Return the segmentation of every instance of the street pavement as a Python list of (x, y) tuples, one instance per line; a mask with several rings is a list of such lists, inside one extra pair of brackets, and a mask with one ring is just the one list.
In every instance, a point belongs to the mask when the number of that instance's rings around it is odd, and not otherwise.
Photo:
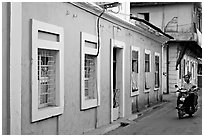
[[(130, 124), (123, 127), (122, 126), (114, 130), (107, 133), (105, 134), (108, 135), (201, 135), (202, 133), (202, 98), (201, 94), (202, 90), (201, 88), (199, 95), (199, 110), (195, 113), (193, 117), (188, 117), (188, 116), (182, 119), (178, 119), (176, 107), (176, 96), (174, 92), (169, 94), (171, 94), (175, 97), (172, 99), (167, 103), (166, 104), (159, 107), (158, 107), (150, 112), (145, 114), (141, 117), (132, 121)], [(169, 95), (164, 95), (167, 96)]]

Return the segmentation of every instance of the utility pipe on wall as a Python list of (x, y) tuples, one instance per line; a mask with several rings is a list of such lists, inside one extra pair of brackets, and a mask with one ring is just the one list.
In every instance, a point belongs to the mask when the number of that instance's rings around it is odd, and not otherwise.
[(169, 94), (169, 44), (165, 45), (167, 46), (167, 50), (166, 59), (166, 66), (167, 68), (166, 69), (167, 73), (166, 71), (167, 77), (166, 76), (167, 80), (166, 78), (167, 83), (166, 81), (167, 87), (167, 92), (165, 93)]

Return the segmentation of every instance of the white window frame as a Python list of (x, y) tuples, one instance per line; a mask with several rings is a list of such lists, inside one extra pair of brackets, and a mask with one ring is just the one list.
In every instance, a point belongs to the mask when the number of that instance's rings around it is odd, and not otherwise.
[[(130, 66), (131, 70), (131, 97), (134, 96), (139, 95), (139, 91), (140, 81), (140, 48), (139, 47), (131, 46), (131, 54), (130, 52), (131, 58), (131, 68)], [(134, 51), (138, 51), (138, 91), (134, 92), (132, 90), (132, 52)]]
[[(84, 85), (85, 77), (84, 64), (85, 58), (85, 54), (92, 55), (97, 55), (98, 49), (98, 47), (97, 36), (93, 35), (83, 32), (81, 32), (81, 110), (89, 109), (95, 107), (100, 106), (100, 50), (98, 56), (96, 58), (97, 63), (96, 68), (97, 74), (96, 72), (97, 88), (96, 87), (97, 91), (96, 90), (97, 95), (96, 99), (92, 99), (86, 100), (85, 97), (85, 83)], [(90, 41), (88, 42), (96, 43), (96, 48), (92, 48), (88, 47), (85, 46), (85, 41)]]
[[(146, 76), (146, 73), (151, 73), (151, 51), (150, 50), (145, 49), (145, 54), (144, 54), (144, 72)], [(145, 72), (145, 54), (149, 54), (150, 60), (149, 62), (150, 64), (149, 63), (150, 71), (149, 72)], [(145, 86), (144, 86), (144, 92), (150, 92), (151, 86), (150, 89), (145, 89)], [(145, 85), (145, 84), (144, 85)]]
[(7, 117), (10, 118), (5, 120), (8, 122), (7, 128), (10, 129), (8, 133), (12, 135), (20, 135), (21, 133), (21, 127), (22, 123), (21, 121), (22, 117), (21, 113), (22, 107), (21, 101), (22, 91), (22, 65), (22, 61), (21, 61), (23, 53), (22, 50), (22, 2), (10, 2), (10, 31), (10, 40), (9, 38), (10, 44), (10, 56), (7, 58), (10, 58), (9, 66), (10, 68), (10, 76), (9, 80), (10, 92), (7, 97), (10, 98), (9, 101), (9, 106), (8, 108), (10, 112)]
[[(58, 26), (46, 23), (32, 19), (32, 117), (31, 122), (33, 122), (47, 118), (54, 116), (56, 116), (62, 114), (64, 109), (64, 32), (63, 28)], [(38, 105), (39, 94), (38, 91), (38, 48), (43, 49), (54, 50), (58, 52), (56, 66), (56, 76), (57, 74), (56, 81), (56, 106), (50, 107), (40, 108), (39, 110)], [(59, 35), (59, 40), (58, 42), (40, 39), (38, 37), (38, 32), (39, 30), (45, 32), (46, 32)]]
[[(159, 77), (160, 77), (160, 72), (161, 70), (160, 70), (160, 65), (162, 64), (160, 63), (160, 53), (157, 52), (155, 52), (155, 57), (157, 56), (159, 56)], [(154, 90), (159, 90), (161, 86), (161, 84), (160, 84), (160, 80), (159, 80), (159, 87), (154, 87)], [(154, 83), (154, 86), (155, 86), (155, 83)], [(156, 71), (156, 69), (155, 70)], [(155, 58), (154, 58), (155, 59)], [(160, 79), (160, 78), (159, 79)]]

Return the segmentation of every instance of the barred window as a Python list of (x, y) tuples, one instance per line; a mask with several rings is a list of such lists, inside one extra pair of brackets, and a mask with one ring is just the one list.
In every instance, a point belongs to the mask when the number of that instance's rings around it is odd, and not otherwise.
[(145, 63), (144, 61), (145, 65), (145, 69), (144, 67), (145, 71), (145, 93), (147, 90), (148, 92), (151, 87), (150, 85), (151, 85), (150, 73), (149, 73), (151, 70), (151, 65), (150, 67), (151, 63), (151, 51), (146, 49), (145, 50)]
[(150, 54), (146, 54), (145, 52), (145, 72), (150, 72)]
[(56, 74), (55, 68), (56, 62), (55, 64), (56, 56), (56, 52), (58, 51), (50, 50), (38, 49), (38, 76), (39, 100), (39, 104), (38, 108), (43, 108), (49, 106), (54, 106), (56, 105), (55, 100), (55, 96), (56, 96), (55, 92), (56, 88), (55, 81), (56, 83), (55, 76), (55, 72)]
[(85, 54), (85, 67), (84, 65), (85, 73), (85, 80), (84, 78), (85, 82), (84, 80), (85, 84), (85, 100), (90, 99), (96, 99), (96, 81), (97, 83), (96, 78), (96, 56), (92, 55), (89, 55)]
[(159, 86), (159, 56), (155, 56), (155, 87), (158, 88)]
[(138, 51), (132, 51), (132, 71), (136, 73), (138, 73)]
[(99, 78), (100, 74), (99, 71), (100, 65), (99, 67), (100, 57), (100, 51), (98, 54), (98, 50), (97, 37), (93, 35), (87, 33), (81, 32), (81, 71), (82, 69), (81, 78), (81, 110), (83, 110), (91, 108), (96, 107), (99, 105), (100, 105), (100, 85)]
[(131, 48), (131, 53), (132, 59), (131, 57), (132, 61), (132, 66), (131, 70), (132, 68), (131, 77), (131, 89), (132, 87), (131, 92), (131, 96), (134, 96), (139, 94), (139, 50), (141, 50), (137, 47), (133, 46)]
[(64, 32), (63, 28), (52, 24), (47, 23), (32, 19), (32, 100), (31, 98), (32, 104), (32, 115), (31, 121), (33, 122), (62, 114), (64, 109), (64, 52)]

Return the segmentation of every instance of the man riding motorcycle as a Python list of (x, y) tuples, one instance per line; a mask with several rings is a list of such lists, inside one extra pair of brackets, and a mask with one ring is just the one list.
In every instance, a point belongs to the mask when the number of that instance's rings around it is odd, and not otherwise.
[[(188, 111), (191, 106), (194, 110), (196, 105), (197, 107), (197, 101), (198, 97), (197, 92), (194, 92), (194, 90), (195, 86), (191, 83), (190, 82), (190, 78), (191, 76), (189, 72), (188, 74), (184, 76), (184, 80), (186, 83), (185, 82), (184, 87), (183, 89), (187, 90), (187, 93), (185, 94), (189, 94), (188, 95), (184, 102), (185, 110)], [(181, 94), (180, 92), (177, 99), (177, 108), (179, 107), (180, 99), (182, 95)]]

